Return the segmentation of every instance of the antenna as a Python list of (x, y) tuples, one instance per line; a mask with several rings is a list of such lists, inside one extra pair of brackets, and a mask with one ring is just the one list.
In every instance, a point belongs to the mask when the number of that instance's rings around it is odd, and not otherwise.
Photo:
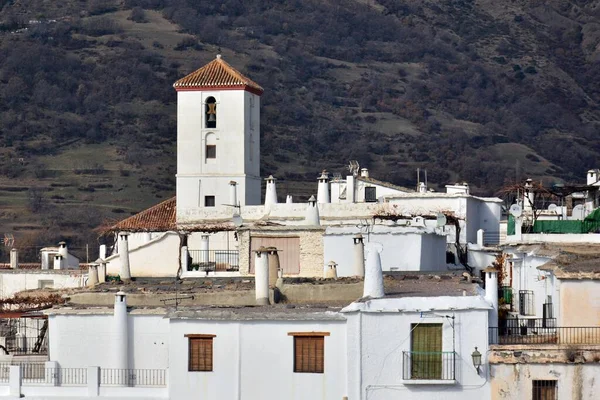
[(516, 218), (520, 217), (522, 214), (522, 208), (518, 204), (514, 204), (510, 207), (509, 211), (511, 215)]
[(360, 166), (357, 160), (353, 160), (349, 161), (348, 169), (353, 176), (357, 176), (360, 171)]
[(14, 245), (14, 237), (12, 233), (5, 233), (4, 236), (3, 242), (5, 247), (10, 247), (11, 249)]

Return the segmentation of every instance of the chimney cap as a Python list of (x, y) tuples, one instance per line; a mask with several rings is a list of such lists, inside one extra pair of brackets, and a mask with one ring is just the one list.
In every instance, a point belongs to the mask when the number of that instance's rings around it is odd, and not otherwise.
[(60, 246), (66, 246), (66, 242), (64, 241), (62, 241), (58, 243)]
[(355, 237), (353, 238), (358, 239), (362, 239), (363, 237), (361, 233), (359, 233), (353, 236)]
[(273, 181), (278, 180), (272, 176), (274, 175), (268, 175), (270, 176), (264, 179), (268, 182), (269, 181)]
[(235, 181), (231, 181), (230, 180), (229, 185), (233, 185), (233, 186), (237, 185), (237, 182)]
[(490, 266), (486, 268), (481, 271), (483, 272), (498, 273), (499, 272), (498, 268)]
[(311, 196), (308, 201), (310, 203), (316, 203), (316, 199), (314, 195), (311, 195)]
[(321, 174), (318, 178), (318, 180), (327, 180), (329, 179), (329, 175), (328, 171), (324, 169)]

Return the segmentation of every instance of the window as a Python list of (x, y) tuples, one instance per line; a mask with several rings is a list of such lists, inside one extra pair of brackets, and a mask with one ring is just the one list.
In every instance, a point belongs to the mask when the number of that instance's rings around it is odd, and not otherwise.
[(294, 372), (299, 373), (324, 373), (324, 337), (329, 335), (329, 333), (301, 332), (297, 333), (289, 333), (290, 336), (294, 336)]
[(531, 316), (535, 315), (534, 302), (534, 292), (530, 290), (519, 290), (519, 311), (520, 315), (527, 316)]
[(377, 201), (376, 192), (376, 187), (365, 187), (365, 201), (368, 202), (375, 202)]
[(442, 346), (442, 324), (411, 324), (411, 336), (410, 379), (443, 379), (442, 374), (443, 359)]
[(184, 335), (188, 338), (188, 371), (213, 371), (213, 338), (217, 335), (195, 334)]
[(206, 99), (205, 110), (205, 128), (216, 128), (217, 117), (216, 108), (217, 105), (214, 97), (209, 97)]
[(215, 207), (215, 196), (205, 196), (205, 207)]
[(216, 157), (216, 145), (206, 145), (206, 158), (209, 159), (215, 159)]
[(532, 385), (532, 400), (557, 400), (557, 380), (533, 380)]

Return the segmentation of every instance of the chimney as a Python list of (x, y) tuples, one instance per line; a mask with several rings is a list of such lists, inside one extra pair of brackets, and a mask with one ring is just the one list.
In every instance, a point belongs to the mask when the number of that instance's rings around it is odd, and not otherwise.
[(354, 262), (353, 275), (363, 277), (365, 276), (365, 270), (364, 247), (364, 241), (363, 236), (359, 233), (353, 237), (354, 243)]
[(535, 196), (532, 179), (528, 178), (526, 181), (524, 188), (523, 210), (525, 211), (529, 211), (531, 212), (533, 208)]
[(276, 180), (271, 174), (266, 180), (266, 184), (265, 201), (264, 206), (265, 212), (270, 212), (272, 205), (277, 204)]
[(419, 193), (427, 193), (427, 186), (424, 182), (420, 182), (419, 185)]
[(492, 304), (492, 310), (490, 310), (488, 314), (489, 318), (488, 327), (498, 327), (498, 269), (491, 267), (489, 267), (483, 270), (485, 274), (485, 299)]
[(90, 264), (88, 270), (88, 279), (87, 286), (89, 287), (93, 287), (99, 283), (98, 269), (98, 265), (96, 264)]
[(233, 206), (237, 206), (238, 205), (237, 194), (237, 182), (233, 181), (229, 181), (229, 205)]
[(318, 183), (317, 202), (320, 204), (326, 203), (330, 203), (329, 177), (328, 171), (323, 170), (321, 175), (318, 179)]
[(16, 248), (12, 248), (10, 251), (10, 268), (13, 269), (18, 269), (19, 262), (18, 259), (18, 251)]
[(56, 254), (54, 257), (54, 262), (53, 267), (55, 270), (59, 270), (63, 269), (63, 256), (59, 254)]
[(485, 234), (485, 232), (483, 229), (479, 229), (477, 232), (477, 244), (479, 247), (480, 248), (484, 247), (485, 242), (484, 238)]
[[(209, 261), (210, 260), (209, 255), (209, 235), (205, 234), (203, 234), (202, 236), (201, 234), (200, 249), (200, 262), (206, 265)], [(209, 269), (207, 268), (206, 270), (208, 275), (208, 273)]]
[(382, 244), (370, 242), (367, 246), (367, 258), (366, 262), (364, 284), (363, 297), (378, 298), (382, 298), (385, 294), (383, 281), (383, 277), (380, 254), (383, 249)]
[(320, 225), (320, 221), (319, 212), (315, 197), (313, 194), (308, 201), (308, 203), (305, 218), (305, 225), (309, 225), (318, 226)]
[(115, 296), (114, 313), (113, 318), (114, 340), (112, 346), (114, 353), (113, 367), (117, 369), (125, 370), (129, 368), (128, 357), (128, 320), (126, 294), (122, 291), (119, 291)]
[(356, 180), (354, 176), (354, 175), (348, 175), (346, 178), (346, 202), (351, 203), (355, 203), (355, 190), (356, 192), (355, 185)]
[(269, 305), (269, 271), (268, 252), (265, 247), (262, 246), (256, 250), (255, 259), (255, 289), (256, 305)]
[(126, 232), (119, 232), (119, 244), (120, 268), (120, 277), (121, 281), (126, 282), (131, 281), (130, 262), (129, 256), (128, 237), (129, 234)]
[(98, 267), (98, 282), (101, 283), (105, 283), (106, 281), (106, 268), (107, 264), (103, 259), (101, 260), (100, 261)]
[(587, 176), (587, 185), (592, 185), (598, 182), (599, 178), (599, 173), (600, 171), (597, 169), (592, 169), (588, 171)]
[(330, 261), (325, 267), (324, 272), (324, 276), (322, 276), (326, 279), (337, 279), (337, 263), (334, 262), (336, 261)]
[(286, 198), (286, 204), (292, 204), (293, 202), (293, 200), (292, 195), (287, 195)]
[(59, 245), (58, 253), (62, 256), (65, 261), (66, 262), (68, 258), (68, 251), (67, 247), (66, 242), (62, 241), (58, 243)]
[(280, 261), (278, 253), (278, 248), (274, 247), (267, 248), (268, 252), (269, 287), (273, 287), (277, 285), (276, 284), (280, 267)]
[(106, 258), (107, 253), (107, 249), (105, 244), (103, 244), (99, 246), (99, 258), (103, 260), (107, 259)]
[(369, 172), (367, 168), (362, 168), (360, 172), (360, 176), (365, 178), (369, 178)]

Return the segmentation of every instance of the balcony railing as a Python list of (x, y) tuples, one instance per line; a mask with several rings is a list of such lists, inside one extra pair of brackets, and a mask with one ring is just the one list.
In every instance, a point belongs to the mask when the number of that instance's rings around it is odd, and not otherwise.
[(26, 337), (13, 337), (6, 337), (6, 350), (13, 355), (48, 355), (48, 349), (47, 336), (39, 337), (40, 336)]
[(455, 352), (403, 352), (403, 380), (455, 380)]
[(235, 250), (188, 250), (189, 255), (188, 266), (188, 271), (202, 271), (206, 272), (213, 271), (239, 271), (239, 251)]
[(545, 319), (532, 319), (506, 320), (506, 323), (500, 321), (500, 327), (489, 327), (489, 343), (502, 345), (525, 344), (600, 344), (600, 327), (556, 327), (556, 319), (550, 318)]
[(166, 386), (166, 370), (162, 369), (101, 369), (100, 374), (100, 386)]

